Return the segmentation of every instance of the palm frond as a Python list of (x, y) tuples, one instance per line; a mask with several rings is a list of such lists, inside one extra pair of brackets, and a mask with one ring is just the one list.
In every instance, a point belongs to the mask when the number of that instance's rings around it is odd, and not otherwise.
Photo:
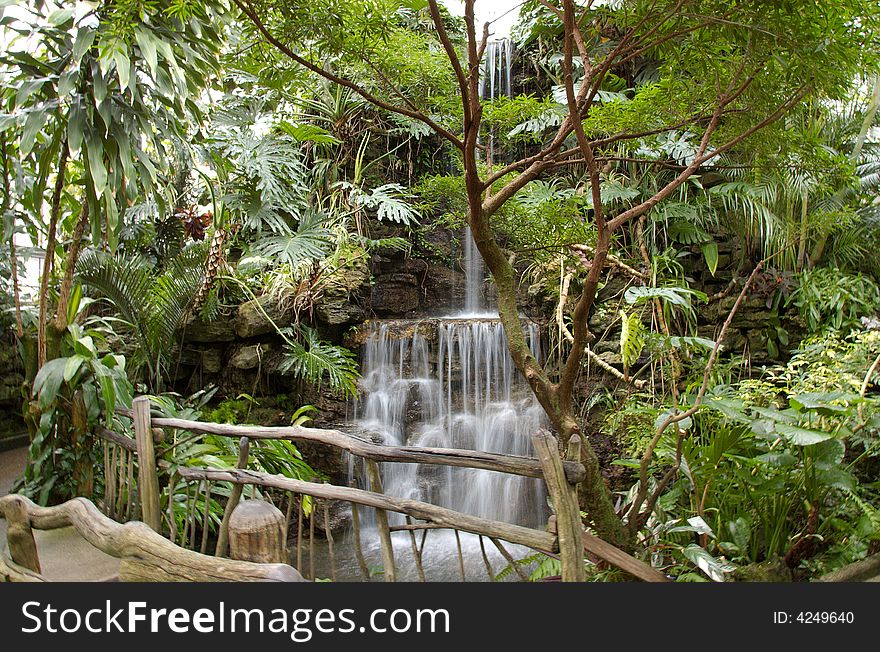
[(149, 347), (149, 336), (146, 328), (148, 307), (143, 300), (148, 294), (152, 283), (153, 270), (139, 257), (133, 256), (115, 257), (105, 252), (94, 249), (87, 249), (80, 257), (76, 270), (77, 279), (85, 286), (96, 291), (100, 297), (110, 302), (116, 309), (123, 320), (131, 327), (138, 338), (142, 347)]
[(177, 257), (163, 274), (154, 280), (148, 296), (148, 302), (150, 306), (149, 331), (152, 341), (152, 347), (159, 354), (173, 349), (174, 337), (188, 315), (190, 307), (204, 279), (206, 248), (202, 245), (190, 247)]

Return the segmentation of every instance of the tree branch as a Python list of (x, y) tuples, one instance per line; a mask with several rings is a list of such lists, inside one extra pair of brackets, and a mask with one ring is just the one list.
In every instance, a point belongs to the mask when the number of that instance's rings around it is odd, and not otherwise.
[(266, 40), (286, 56), (302, 66), (324, 78), (339, 85), (350, 89), (357, 93), (371, 104), (388, 111), (409, 117), (424, 123), (459, 149), (463, 150), (464, 144), (455, 134), (440, 125), (420, 111), (408, 109), (393, 105), (376, 97), (354, 82), (334, 74), (300, 56), (270, 32), (259, 16), (246, 0), (232, 0), (239, 9), (254, 25)]

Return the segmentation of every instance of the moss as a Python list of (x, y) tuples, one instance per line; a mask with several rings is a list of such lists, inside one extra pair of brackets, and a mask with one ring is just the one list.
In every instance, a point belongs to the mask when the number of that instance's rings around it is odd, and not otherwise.
[(792, 571), (786, 565), (784, 561), (781, 557), (773, 557), (763, 562), (750, 564), (739, 568), (732, 574), (733, 578), (738, 581), (749, 582), (789, 582), (793, 580)]

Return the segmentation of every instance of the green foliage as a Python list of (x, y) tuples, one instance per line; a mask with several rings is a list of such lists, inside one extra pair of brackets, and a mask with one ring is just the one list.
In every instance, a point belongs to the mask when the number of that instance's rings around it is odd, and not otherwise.
[(115, 422), (114, 411), (117, 407), (131, 407), (133, 389), (126, 373), (126, 360), (122, 355), (99, 352), (98, 344), (107, 335), (102, 328), (83, 328), (75, 323), (68, 327), (62, 342), (62, 356), (49, 361), (38, 371), (33, 388), (40, 414), (38, 427), (29, 449), (29, 463), (18, 490), (42, 504), (55, 500), (65, 500), (91, 491), (95, 481), (93, 468), (96, 463), (97, 449), (91, 430), (100, 425), (111, 426)]
[(354, 396), (356, 392), (356, 382), (359, 377), (357, 361), (353, 353), (344, 347), (331, 344), (322, 340), (314, 329), (301, 325), (295, 330), (286, 328), (285, 333), (289, 338), (284, 347), (285, 356), (279, 368), (280, 373), (289, 373), (296, 379), (315, 385), (320, 389), (325, 379), (331, 391), (339, 392), (347, 396)]
[[(191, 502), (195, 497), (193, 487), (182, 480), (175, 470), (180, 466), (219, 469), (236, 468), (239, 451), (238, 441), (234, 438), (205, 434), (192, 434), (171, 428), (166, 433), (166, 443), (161, 453), (167, 464), (167, 479), (161, 495), (161, 508), (168, 527), (185, 536), (185, 524)], [(247, 468), (275, 475), (309, 481), (322, 477), (305, 460), (292, 442), (285, 440), (257, 440), (251, 442)], [(170, 394), (150, 396), (154, 414), (165, 417), (200, 420), (208, 403), (217, 389), (198, 393), (186, 399)], [(230, 494), (232, 487), (231, 483), (220, 482), (213, 485), (211, 499), (206, 506), (203, 494), (196, 506), (196, 514), (209, 514), (209, 528), (215, 532), (223, 516), (223, 505), (218, 499)], [(248, 397), (225, 402), (213, 411), (204, 415), (209, 418), (216, 416), (238, 418), (242, 405), (254, 402)], [(250, 498), (261, 498), (267, 490), (249, 486)], [(304, 512), (309, 513), (311, 502), (304, 500)], [(275, 500), (280, 500), (282, 496), (274, 495)], [(186, 541), (179, 541), (179, 545), (186, 545)], [(193, 530), (189, 530), (189, 536), (193, 536)]]
[[(225, 227), (227, 223), (239, 224), (249, 233), (260, 235), (265, 229), (276, 235), (289, 235), (292, 226), (308, 207), (309, 175), (300, 146), (300, 141), (289, 135), (283, 124), (274, 129), (274, 123), (278, 122), (266, 97), (250, 92), (242, 94), (226, 94), (211, 115), (206, 139), (195, 147), (200, 159), (210, 166), (210, 174), (199, 170), (203, 182), (214, 196), (215, 220), (219, 226)], [(299, 137), (305, 136), (300, 129)]]
[(565, 115), (559, 111), (559, 106), (550, 98), (539, 99), (531, 95), (520, 95), (515, 97), (502, 96), (485, 103), (483, 111), (483, 125), (489, 133), (497, 134), (501, 141), (519, 142), (541, 141), (544, 133), (548, 128), (558, 126)]
[(175, 337), (187, 318), (194, 297), (204, 278), (204, 247), (192, 246), (175, 258), (164, 271), (157, 271), (142, 258), (127, 256), (113, 256), (97, 250), (87, 250), (81, 257), (77, 270), (77, 276), (83, 284), (98, 292), (101, 298), (110, 302), (118, 312), (122, 321), (137, 341), (137, 346), (131, 353), (137, 364), (145, 364), (149, 370), (151, 382), (155, 388), (161, 384), (164, 370), (176, 345)]
[(287, 265), (294, 269), (301, 269), (325, 258), (333, 244), (333, 235), (328, 226), (328, 216), (319, 212), (310, 210), (301, 217), (297, 230), (281, 235), (264, 236), (253, 241), (250, 246), (252, 254)]
[(629, 315), (624, 311), (620, 310), (621, 323), (620, 344), (621, 358), (625, 369), (631, 367), (638, 359), (645, 346), (646, 340), (646, 329), (641, 320), (641, 315), (635, 312)]
[(836, 268), (818, 268), (804, 271), (799, 277), (797, 286), (789, 299), (799, 310), (810, 331), (816, 333), (824, 329), (847, 329), (858, 326), (860, 317), (871, 315), (880, 309), (880, 289), (874, 281), (861, 274), (848, 274)]
[(604, 426), (620, 443), (621, 447), (625, 453), (633, 458), (641, 456), (655, 433), (655, 422), (661, 413), (652, 397), (640, 394), (633, 394), (621, 405), (616, 405), (606, 412)]
[(417, 223), (419, 217), (417, 211), (404, 200), (411, 198), (406, 189), (398, 183), (384, 184), (368, 191), (346, 182), (339, 182), (338, 187), (347, 192), (348, 201), (352, 203), (357, 209), (375, 211), (376, 216), (379, 221), (386, 221), (406, 225)]
[(230, 424), (239, 424), (246, 423), (252, 407), (258, 402), (248, 394), (242, 393), (233, 398), (228, 398), (222, 401), (213, 409), (205, 413), (206, 420), (212, 422)]
[[(864, 556), (877, 531), (872, 524), (873, 511), (863, 509), (874, 498), (873, 473), (880, 450), (875, 443), (880, 426), (876, 396), (861, 396), (865, 373), (880, 352), (878, 332), (862, 330), (844, 336), (837, 330), (805, 341), (783, 370), (731, 386), (715, 386), (707, 393), (704, 404), (681, 443), (680, 476), (661, 498), (649, 527), (670, 555), (666, 561), (682, 564), (681, 573), (692, 563), (711, 576), (713, 572), (707, 555), (721, 564), (746, 565), (786, 556), (798, 547), (805, 552), (790, 557), (793, 570), (821, 574)], [(676, 463), (676, 437), (667, 429), (658, 448), (658, 463)], [(700, 533), (702, 552), (687, 549), (682, 532)], [(705, 525), (705, 530), (681, 523), (697, 518)], [(625, 415), (612, 415), (615, 422), (626, 423)], [(646, 417), (638, 431), (649, 432)]]
[(435, 218), (439, 218), (448, 214), (455, 214), (463, 217), (467, 209), (467, 197), (463, 177), (456, 175), (435, 175), (423, 177), (414, 188), (420, 199), (420, 206), (423, 213)]
[(193, 9), (180, 12), (181, 0), (157, 0), (153, 2), (115, 6), (110, 12), (90, 6), (83, 12), (61, 9), (50, 11), (59, 3), (35, 3), (35, 11), (4, 19), (9, 40), (0, 62), (5, 91), (2, 95), (3, 114), (0, 124), (18, 157), (14, 162), (23, 183), (16, 186), (16, 198), (35, 220), (41, 220), (49, 178), (54, 175), (62, 147), (69, 150), (85, 202), (89, 204), (94, 240), (99, 241), (102, 229), (113, 246), (120, 230), (120, 207), (151, 193), (162, 211), (167, 202), (162, 190), (162, 171), (173, 140), (185, 140), (181, 124), (187, 115), (200, 116), (192, 97), (200, 91), (216, 69), (218, 48), (222, 40), (216, 28), (222, 23), (222, 2), (188, 3)]

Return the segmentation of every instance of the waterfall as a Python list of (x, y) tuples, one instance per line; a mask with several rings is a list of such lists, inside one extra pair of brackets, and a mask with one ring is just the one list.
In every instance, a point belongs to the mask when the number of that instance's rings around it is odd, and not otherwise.
[(510, 39), (503, 39), (487, 41), (486, 49), (482, 63), (479, 84), (479, 93), (482, 99), (492, 99), (502, 96), (512, 96), (512, 62), (514, 54), (513, 43)]
[[(544, 424), (544, 414), (521, 375), (516, 371), (508, 351), (503, 328), (496, 319), (444, 319), (376, 323), (370, 333), (363, 350), (363, 396), (356, 407), (356, 419), (360, 428), (376, 434), (384, 444), (467, 449), (526, 456), (531, 455), (530, 435)], [(410, 464), (388, 463), (382, 465), (384, 490), (390, 495), (426, 501), (485, 518), (535, 526), (543, 519), (541, 481), (489, 471)], [(540, 359), (540, 339), (536, 324), (528, 324), (527, 331), (533, 354)]]
[(493, 311), (487, 308), (482, 292), (482, 288), (486, 277), (486, 271), (484, 262), (475, 244), (470, 227), (466, 226), (463, 231), (462, 237), (463, 247), (463, 268), (465, 279), (465, 293), (464, 310), (456, 317), (463, 318), (488, 318), (497, 317), (497, 311)]
[[(479, 94), (482, 99), (494, 99), (499, 97), (512, 95), (512, 78), (513, 42), (509, 39), (488, 41), (482, 63), (479, 84)], [(465, 317), (488, 317), (497, 316), (497, 312), (493, 313), (485, 304), (481, 291), (486, 274), (484, 263), (474, 242), (471, 228), (467, 225), (463, 232), (465, 287), (465, 300), (464, 311), (458, 316)], [(489, 161), (494, 159), (494, 139), (490, 136), (487, 144)]]
[[(361, 358), (362, 377), (359, 397), (353, 407), (354, 425), (368, 436), (387, 445), (467, 449), (533, 457), (530, 436), (546, 424), (546, 416), (510, 357), (503, 326), (481, 291), (487, 274), (469, 228), (464, 229), (461, 267), (466, 279), (463, 305), (452, 315), (415, 320), (384, 320), (368, 323)], [(543, 481), (484, 470), (415, 464), (385, 463), (380, 465), (384, 493), (394, 496), (424, 501), (480, 517), (533, 527), (546, 523), (547, 511)], [(480, 94), (487, 99), (511, 94), (512, 42), (505, 40), (488, 43), (480, 77)], [(440, 530), (431, 533), (424, 559), (426, 569), (433, 565), (443, 579), (455, 579), (458, 567), (454, 551), (460, 543), (451, 532)], [(468, 574), (483, 574), (483, 553), (494, 559), (497, 571), (508, 563), (494, 551), (483, 552), (480, 538), (462, 534), (461, 538)], [(539, 328), (525, 320), (522, 325), (535, 358), (542, 359)], [(364, 509), (360, 520), (367, 531), (376, 524), (374, 511)], [(408, 533), (400, 532), (392, 536), (395, 547), (409, 548)], [(368, 552), (375, 557), (378, 545), (376, 537), (368, 537)], [(367, 484), (363, 473), (351, 466), (352, 480)], [(403, 515), (388, 513), (392, 526), (404, 523)], [(526, 555), (527, 551), (510, 545), (510, 550)]]

